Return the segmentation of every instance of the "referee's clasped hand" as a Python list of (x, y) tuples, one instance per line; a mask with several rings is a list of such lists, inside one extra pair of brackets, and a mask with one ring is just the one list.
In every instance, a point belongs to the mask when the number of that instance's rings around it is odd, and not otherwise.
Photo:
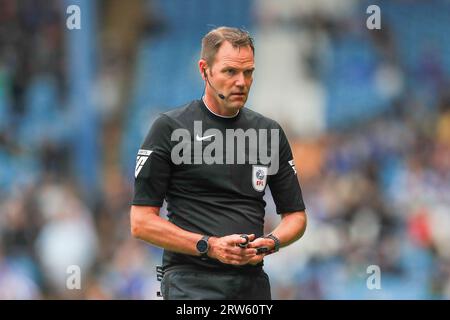
[[(275, 244), (274, 245), (274, 240), (262, 237), (258, 238), (253, 241), (249, 243), (248, 248), (259, 248), (267, 248), (269, 251), (273, 249)], [(267, 254), (268, 253), (260, 253), (262, 254), (258, 254), (254, 257), (247, 263), (254, 265), (255, 265), (261, 262)]]
[[(210, 257), (218, 260), (226, 264), (239, 265), (243, 265), (247, 264), (256, 257), (257, 251), (255, 248), (243, 248), (238, 245), (247, 242), (247, 240), (239, 234), (234, 234), (232, 235), (226, 236), (218, 238), (216, 237), (211, 237), (209, 241), (210, 247), (208, 254)], [(254, 233), (247, 236), (249, 242), (253, 241), (255, 237)]]

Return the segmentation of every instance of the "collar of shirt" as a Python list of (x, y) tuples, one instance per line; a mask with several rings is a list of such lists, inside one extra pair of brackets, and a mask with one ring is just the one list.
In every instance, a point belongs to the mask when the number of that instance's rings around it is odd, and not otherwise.
[(235, 115), (229, 116), (220, 115), (212, 111), (210, 107), (207, 104), (203, 96), (202, 99), (202, 100), (204, 104), (208, 110), (210, 112), (214, 115), (221, 118), (225, 118), (228, 119), (237, 117), (240, 111), (239, 109), (238, 111)]

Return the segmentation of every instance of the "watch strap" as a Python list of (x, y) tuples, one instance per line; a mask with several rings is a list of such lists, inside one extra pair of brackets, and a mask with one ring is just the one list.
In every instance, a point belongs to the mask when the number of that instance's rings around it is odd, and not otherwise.
[(269, 234), (263, 238), (273, 239), (271, 240), (273, 240), (275, 244), (274, 249), (269, 253), (273, 253), (279, 251), (280, 247), (280, 241), (277, 237), (272, 234)]
[(205, 235), (201, 238), (201, 241), (206, 241), (207, 245), (207, 250), (205, 252), (201, 253), (201, 258), (204, 259), (205, 259), (209, 256), (207, 256), (209, 249), (209, 245), (208, 241), (210, 237), (211, 236)]

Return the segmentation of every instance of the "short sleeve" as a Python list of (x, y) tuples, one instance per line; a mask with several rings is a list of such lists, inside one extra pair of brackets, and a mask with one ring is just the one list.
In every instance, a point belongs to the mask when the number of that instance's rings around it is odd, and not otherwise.
[(304, 211), (305, 209), (302, 193), (297, 174), (290, 145), (282, 128), (277, 123), (277, 127), (279, 130), (279, 169), (275, 174), (270, 176), (268, 182), (277, 209), (277, 213), (280, 214), (298, 211)]
[(170, 124), (170, 118), (164, 115), (162, 115), (155, 120), (150, 130), (137, 154), (135, 172), (134, 194), (132, 204), (137, 205), (162, 206), (165, 197), (171, 174), (171, 160), (170, 156), (171, 150), (171, 143), (170, 139), (172, 130)]

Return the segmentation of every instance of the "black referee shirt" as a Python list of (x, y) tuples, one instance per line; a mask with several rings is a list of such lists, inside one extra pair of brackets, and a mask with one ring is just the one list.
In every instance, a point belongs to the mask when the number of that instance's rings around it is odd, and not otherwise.
[[(270, 187), (278, 214), (306, 210), (293, 161), (292, 153), (286, 137), (278, 123), (246, 108), (242, 108), (237, 115), (231, 118), (220, 117), (211, 112), (201, 100), (196, 100), (182, 107), (162, 114), (154, 122), (138, 153), (135, 172), (134, 205), (160, 206), (166, 198), (169, 220), (180, 228), (196, 233), (220, 237), (232, 234), (255, 234), (257, 238), (263, 235), (265, 208), (266, 203), (263, 199), (266, 184)], [(163, 265), (191, 264), (223, 269), (236, 268), (252, 269), (252, 266), (234, 267), (211, 259), (203, 260), (199, 257), (171, 252), (164, 250)], [(267, 154), (279, 159), (278, 165), (273, 165), (258, 153), (262, 149), (267, 141)], [(239, 144), (232, 134), (238, 132), (248, 134), (243, 144)], [(278, 149), (274, 148), (272, 137), (278, 144)], [(271, 154), (271, 149), (280, 151), (276, 154)], [(252, 134), (257, 140), (250, 141)]]

